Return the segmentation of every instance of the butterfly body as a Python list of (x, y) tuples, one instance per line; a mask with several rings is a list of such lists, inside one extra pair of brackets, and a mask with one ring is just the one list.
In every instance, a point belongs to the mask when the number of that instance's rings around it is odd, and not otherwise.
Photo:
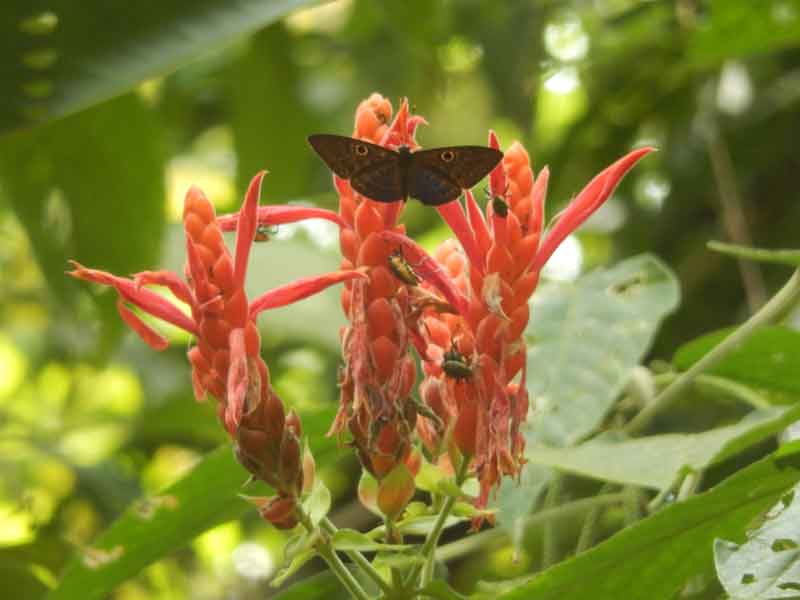
[(388, 203), (413, 197), (428, 205), (439, 205), (457, 199), (463, 190), (473, 186), (484, 177), (499, 163), (503, 156), (499, 150), (480, 146), (459, 146), (413, 151), (405, 145), (393, 150), (353, 138), (327, 134), (315, 134), (308, 138), (310, 144), (330, 169), (340, 178), (348, 180), (355, 191), (375, 201)]

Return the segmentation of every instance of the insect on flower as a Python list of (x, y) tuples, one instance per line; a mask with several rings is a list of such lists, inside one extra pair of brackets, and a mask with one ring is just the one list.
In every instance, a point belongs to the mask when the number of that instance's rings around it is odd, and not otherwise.
[(473, 373), (472, 367), (467, 361), (464, 355), (459, 352), (453, 342), (449, 351), (445, 352), (443, 356), (441, 367), (447, 376), (458, 381), (466, 380), (471, 378)]
[(278, 231), (278, 226), (260, 225), (256, 228), (254, 236), (254, 242), (266, 242), (276, 235)]
[(402, 251), (399, 249), (390, 254), (387, 259), (388, 265), (391, 272), (399, 279), (408, 285), (413, 286), (418, 286), (420, 279), (403, 256)]

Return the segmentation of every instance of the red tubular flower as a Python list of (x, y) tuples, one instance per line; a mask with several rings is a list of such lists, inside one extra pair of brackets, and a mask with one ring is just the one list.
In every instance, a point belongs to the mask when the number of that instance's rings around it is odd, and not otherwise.
[[(130, 305), (192, 333), (198, 342), (189, 352), (195, 396), (200, 401), (209, 393), (218, 400), (218, 413), (228, 432), (236, 442), (236, 454), (242, 464), (254, 475), (276, 488), (279, 500), (270, 503), (270, 509), (261, 512), (265, 515), (280, 515), (273, 523), (287, 527), (293, 523), (293, 506), (303, 487), (303, 464), (300, 447), (301, 429), (299, 418), (293, 413), (285, 417), (283, 404), (271, 388), (268, 369), (260, 355), (260, 338), (255, 319), (260, 310), (284, 305), (309, 296), (334, 283), (364, 277), (361, 273), (352, 270), (303, 279), (270, 291), (249, 303), (244, 289), (249, 255), (258, 224), (258, 199), (264, 172), (254, 177), (247, 191), (243, 208), (235, 219), (227, 218), (225, 222), (235, 224), (237, 231), (235, 255), (231, 255), (224, 243), (221, 228), (212, 204), (198, 188), (192, 187), (186, 194), (183, 217), (187, 254), (185, 270), (186, 281), (169, 271), (142, 272), (129, 279), (74, 264), (73, 277), (114, 287), (119, 295), (118, 305), (122, 318), (152, 347), (162, 351), (167, 345), (167, 340), (148, 326), (130, 309)], [(148, 289), (144, 285), (163, 285), (191, 309), (191, 318), (166, 298)], [(274, 211), (261, 211), (272, 216), (299, 218), (292, 207), (271, 207)]]
[[(541, 242), (545, 199), (549, 173), (546, 166), (535, 179), (526, 150), (516, 141), (506, 150), (503, 161), (490, 175), (490, 195), (499, 197), (508, 207), (506, 214), (496, 213), (490, 201), (484, 215), (469, 191), (466, 195), (466, 213), (457, 202), (440, 207), (439, 212), (457, 236), (458, 243), (451, 239), (440, 245), (433, 256), (468, 301), (468, 308), (458, 314), (442, 314), (427, 310), (421, 332), (428, 344), (423, 356), (424, 379), (419, 392), (431, 410), (446, 427), (438, 429), (429, 418), (418, 416), (418, 433), (434, 454), (454, 446), (470, 460), (482, 486), (478, 506), (485, 507), (490, 491), (504, 475), (517, 476), (524, 461), (524, 439), (519, 429), (529, 410), (524, 374), (526, 349), (523, 333), (529, 318), (529, 300), (538, 283), (540, 270), (561, 242), (609, 197), (625, 173), (652, 148), (643, 148), (630, 153), (597, 175), (565, 210), (545, 240)], [(428, 286), (444, 292), (438, 278), (419, 273)], [(499, 148), (496, 136), (490, 133), (489, 146)], [(521, 372), (521, 381), (514, 380)]]

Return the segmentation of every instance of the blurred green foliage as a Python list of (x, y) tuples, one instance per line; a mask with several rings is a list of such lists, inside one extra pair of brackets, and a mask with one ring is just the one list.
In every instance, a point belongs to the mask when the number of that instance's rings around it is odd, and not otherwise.
[[(708, 238), (780, 248), (797, 247), (800, 107), (800, 1), (674, 0), (387, 2), (341, 0), (310, 8), (302, 1), (272, 1), (125, 3), (8, 0), (0, 12), (0, 224), (0, 568), (19, 598), (36, 598), (57, 579), (76, 546), (84, 548), (134, 500), (180, 479), (194, 462), (226, 440), (209, 406), (193, 402), (183, 338), (158, 355), (122, 328), (110, 294), (96, 294), (63, 276), (68, 259), (123, 274), (164, 265), (180, 271), (183, 249), (178, 223), (183, 193), (191, 182), (200, 185), (222, 211), (235, 209), (245, 185), (257, 169), (268, 168), (264, 202), (304, 201), (334, 207), (330, 176), (304, 142), (314, 132), (350, 133), (355, 105), (375, 90), (395, 100), (406, 95), (430, 124), (418, 134), (423, 145), (484, 143), (488, 128), (496, 129), (504, 146), (518, 138), (527, 146), (536, 170), (547, 163), (551, 170), (548, 215), (554, 215), (597, 171), (637, 144), (652, 143), (661, 150), (638, 166), (612, 199), (581, 231), (577, 248), (554, 274), (595, 267), (643, 252), (655, 254), (676, 271), (683, 301), (656, 336), (651, 356), (668, 359), (681, 343), (738, 320), (777, 286), (786, 270), (779, 266), (753, 266), (744, 279), (735, 261), (706, 250)], [(235, 590), (241, 599), (265, 596), (263, 577), (278, 567), (284, 536), (263, 526), (251, 511), (240, 520), (209, 531), (118, 587), (114, 598), (215, 598)], [(266, 357), (279, 393), (308, 420), (329, 415), (336, 400), (338, 289), (264, 317)], [(331, 226), (282, 227), (274, 240), (255, 248), (250, 293), (338, 266), (337, 235)], [(327, 449), (320, 466), (350, 527), (369, 525), (371, 517), (354, 507), (355, 463), (346, 450)], [(515, 567), (504, 547), (479, 560), (452, 563), (452, 579), (460, 589), (473, 590), (478, 579), (507, 577), (543, 558), (535, 547)], [(411, 232), (429, 242), (448, 235), (436, 213), (411, 202), (404, 216)], [(679, 368), (696, 360), (697, 344), (678, 355)], [(659, 423), (666, 433), (676, 418)]]

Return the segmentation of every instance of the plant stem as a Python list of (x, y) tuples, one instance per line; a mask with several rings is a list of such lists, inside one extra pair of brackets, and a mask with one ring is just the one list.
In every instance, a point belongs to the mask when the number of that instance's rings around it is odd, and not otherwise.
[[(594, 506), (589, 512), (585, 519), (579, 535), (576, 546), (575, 555), (580, 554), (589, 548), (594, 541), (597, 522), (599, 521), (604, 506)], [(609, 483), (605, 483), (599, 491), (600, 495), (609, 493), (614, 486)], [(547, 524), (551, 527), (553, 525)]]
[(760, 309), (738, 328), (711, 350), (701, 359), (669, 385), (647, 406), (625, 426), (624, 431), (631, 435), (639, 433), (649, 425), (657, 414), (664, 410), (671, 402), (687, 389), (698, 376), (718, 363), (738, 345), (754, 334), (760, 327), (769, 323), (780, 317), (800, 299), (800, 270), (797, 270), (783, 287)]
[[(420, 583), (420, 587), (423, 587), (429, 583), (432, 578), (435, 561), (435, 550), (447, 519), (456, 501), (455, 496), (447, 496), (445, 501), (431, 531), (425, 541), (421, 550), (421, 554), (425, 559)], [(456, 476), (456, 484), (460, 487), (466, 478), (469, 461), (468, 457), (463, 457)], [(419, 567), (417, 564), (412, 570), (409, 578), (406, 582), (412, 583), (419, 572)]]
[[(614, 505), (626, 501), (630, 492), (617, 492), (577, 500), (549, 509), (540, 511), (521, 520), (521, 526), (529, 530), (548, 522), (563, 518), (572, 518), (594, 508)], [(486, 530), (443, 546), (437, 549), (436, 559), (445, 562), (470, 553), (490, 543), (506, 539), (509, 534), (503, 529), (496, 528)]]
[[(354, 550), (349, 551), (345, 551), (346, 556), (352, 560), (370, 579), (372, 579), (385, 595), (390, 596), (393, 592), (392, 587), (383, 578), (361, 552)], [(331, 536), (337, 531), (336, 526), (325, 516), (320, 522), (320, 528)]]
[[(542, 534), (541, 566), (543, 570), (547, 568), (555, 562), (557, 541), (555, 528), (554, 530), (553, 522), (549, 521), (544, 524), (543, 536)], [(543, 508), (545, 511), (553, 508), (557, 506), (562, 487), (563, 479), (562, 475), (556, 473), (553, 477), (548, 487), (546, 495), (543, 504)]]
[[(326, 535), (319, 535), (317, 540), (314, 546), (318, 553), (328, 565), (331, 570), (337, 577), (354, 599), (361, 600), (370, 600), (370, 598), (350, 571), (338, 557)], [(298, 506), (296, 510), (304, 527), (312, 536), (318, 529), (312, 523), (307, 514)]]

